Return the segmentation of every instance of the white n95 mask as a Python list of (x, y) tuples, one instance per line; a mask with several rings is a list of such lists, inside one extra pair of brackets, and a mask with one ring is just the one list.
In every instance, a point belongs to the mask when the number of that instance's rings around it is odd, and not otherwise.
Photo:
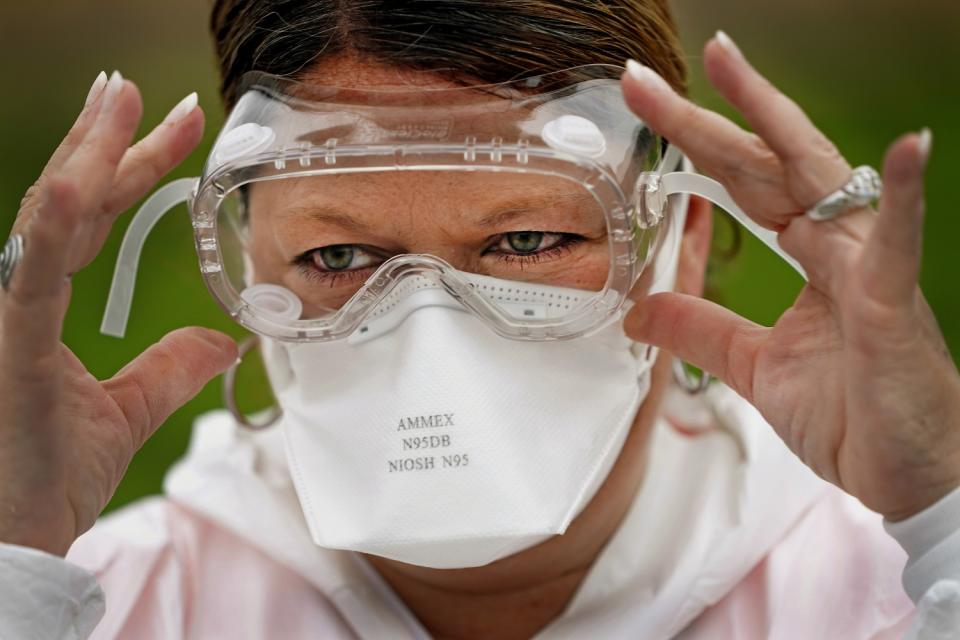
[[(525, 549), (563, 531), (593, 497), (615, 461), (649, 385), (652, 356), (626, 338), (618, 322), (589, 337), (560, 342), (518, 342), (499, 337), (442, 289), (418, 275), (398, 285), (395, 306), (386, 301), (382, 312), (347, 341), (296, 344), (265, 340), (262, 350), (283, 414), (281, 423), (292, 477), (313, 539), (319, 546), (363, 552), (421, 566), (448, 568), (478, 567)], [(561, 288), (532, 285), (526, 293), (566, 293)], [(501, 283), (516, 290), (517, 282)]]

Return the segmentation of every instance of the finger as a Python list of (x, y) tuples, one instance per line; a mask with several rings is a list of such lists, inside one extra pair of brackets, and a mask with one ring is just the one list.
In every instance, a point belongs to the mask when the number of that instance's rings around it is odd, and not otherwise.
[(156, 185), (159, 180), (186, 158), (199, 142), (202, 136), (204, 121), (203, 113), (196, 105), (196, 94), (191, 94), (174, 108), (163, 122), (146, 137), (126, 152), (117, 169), (113, 187), (101, 208), (101, 212), (77, 261), (77, 268), (85, 266), (97, 255), (109, 235), (113, 223), (119, 215), (131, 207)]
[(625, 102), (648, 126), (680, 148), (696, 166), (710, 174), (721, 176), (731, 173), (731, 165), (743, 163), (743, 157), (754, 157), (756, 150), (755, 138), (735, 124), (718, 114), (698, 106), (677, 93), (664, 79), (653, 70), (630, 59), (627, 63), (627, 70), (622, 79)]
[(82, 217), (75, 244), (70, 251), (70, 272), (75, 272), (87, 265), (97, 253), (106, 235), (100, 222), (103, 211), (103, 204), (113, 184), (119, 163), (129, 147), (142, 114), (142, 104), (138, 89), (115, 72), (103, 92), (101, 109), (96, 121), (61, 170), (83, 188), (77, 194)]
[(95, 80), (89, 91), (83, 108), (66, 136), (54, 152), (41, 173), (40, 177), (34, 185), (30, 187), (20, 202), (19, 212), (13, 228), (13, 232), (19, 232), (32, 214), (35, 208), (33, 205), (41, 191), (48, 176), (56, 172), (70, 156), (80, 141), (84, 138), (99, 112), (103, 90), (107, 83), (107, 76), (102, 70)]
[(680, 148), (699, 169), (721, 181), (741, 207), (759, 224), (766, 228), (779, 231), (795, 218), (801, 207), (787, 190), (783, 169), (778, 158), (757, 135), (746, 132), (722, 116), (698, 106), (676, 93), (665, 80), (652, 70), (633, 61), (627, 61), (627, 71), (622, 80), (625, 99), (629, 107), (654, 130)]
[(647, 298), (634, 307), (625, 320), (624, 329), (631, 339), (661, 348), (719, 378), (748, 401), (752, 398), (754, 364), (757, 350), (770, 330), (749, 321), (722, 307), (698, 297), (674, 293), (661, 293)]
[(799, 216), (777, 237), (781, 247), (798, 261), (803, 267), (810, 285), (833, 300), (837, 300), (848, 291), (851, 275), (855, 273), (855, 265), (859, 262), (864, 242), (860, 235), (849, 233), (846, 228), (837, 224), (840, 220), (823, 222), (813, 220), (805, 216)]
[(204, 114), (197, 104), (197, 96), (194, 92), (173, 108), (163, 122), (138, 143), (126, 151), (119, 165), (111, 192), (102, 208), (112, 223), (114, 217), (133, 206), (168, 173), (185, 159), (201, 141), (204, 125)]
[(146, 351), (102, 385), (126, 417), (136, 446), (141, 446), (172, 413), (196, 395), (208, 381), (228, 368), (237, 358), (237, 348), (233, 340), (224, 334), (207, 329), (194, 327), (174, 331)]
[(875, 227), (864, 250), (862, 274), (865, 292), (882, 302), (894, 305), (912, 303), (915, 297), (921, 266), (923, 220), (924, 216), (924, 175), (931, 143), (929, 129), (922, 133), (904, 136), (892, 145), (887, 154), (883, 169), (884, 190)]
[(102, 103), (103, 92), (108, 82), (108, 77), (106, 73), (101, 71), (96, 78), (89, 91), (82, 110), (77, 119), (61, 143), (52, 155), (45, 168), (44, 173), (53, 172), (62, 167), (77, 146), (84, 138), (99, 114)]
[(142, 104), (138, 90), (131, 82), (124, 80), (116, 71), (104, 89), (100, 111), (95, 122), (62, 168), (62, 172), (74, 179), (76, 183), (83, 186), (83, 190), (79, 193), (81, 208), (85, 215), (92, 217), (101, 212), (101, 206), (113, 184), (118, 165), (130, 145), (142, 115)]
[(24, 372), (36, 370), (38, 365), (59, 353), (60, 336), (69, 288), (67, 278), (69, 248), (73, 240), (80, 215), (77, 205), (77, 187), (69, 179), (53, 175), (46, 183), (37, 210), (24, 230), (24, 256), (15, 268), (9, 289), (2, 298), (2, 356)]
[(780, 91), (751, 65), (733, 41), (724, 32), (718, 32), (717, 36), (706, 45), (704, 62), (708, 78), (717, 89), (744, 117), (750, 126), (779, 158), (787, 171), (792, 195), (807, 209), (823, 197), (844, 185), (851, 175), (851, 167), (828, 138), (814, 125), (799, 106)]

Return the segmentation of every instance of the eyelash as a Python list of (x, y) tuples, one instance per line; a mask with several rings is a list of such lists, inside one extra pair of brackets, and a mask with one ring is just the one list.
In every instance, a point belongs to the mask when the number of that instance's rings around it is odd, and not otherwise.
[(548, 248), (535, 253), (525, 254), (518, 254), (493, 251), (488, 251), (488, 253), (495, 253), (498, 260), (508, 264), (519, 264), (522, 270), (523, 265), (536, 264), (549, 259), (554, 259), (563, 255), (570, 253), (576, 245), (584, 241), (584, 237), (573, 234), (561, 233), (555, 234), (561, 236), (561, 240), (554, 245)]
[(295, 263), (299, 272), (308, 279), (326, 284), (331, 288), (335, 287), (339, 284), (347, 284), (359, 280), (366, 279), (367, 275), (375, 270), (379, 265), (350, 270), (332, 271), (322, 271), (318, 269), (313, 265), (312, 250), (305, 254), (297, 257)]
[[(358, 280), (364, 280), (367, 276), (378, 268), (380, 264), (351, 270), (329, 271), (322, 271), (314, 266), (313, 253), (319, 249), (312, 249), (294, 258), (293, 262), (303, 276), (316, 282), (321, 282), (333, 288), (340, 284), (348, 284)], [(501, 238), (497, 236), (496, 241), (482, 255), (496, 254), (496, 259), (508, 264), (518, 264), (522, 269), (524, 265), (536, 264), (549, 259), (554, 259), (571, 252), (575, 246), (583, 242), (585, 238), (576, 234), (556, 233), (563, 238), (552, 247), (532, 254), (516, 254), (494, 251)]]

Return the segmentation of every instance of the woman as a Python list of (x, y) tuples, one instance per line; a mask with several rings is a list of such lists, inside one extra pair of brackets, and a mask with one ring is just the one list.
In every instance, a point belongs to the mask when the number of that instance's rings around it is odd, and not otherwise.
[[(403, 88), (432, 119), (381, 126), (375, 133), (394, 141), (445, 138), (462, 123), (491, 132), (538, 97), (537, 83), (503, 93), (500, 83), (592, 63), (629, 64), (621, 85), (630, 110), (728, 188), (736, 202), (804, 269), (810, 283), (773, 329), (761, 328), (701, 299), (711, 206), (701, 198), (657, 212), (655, 183), (639, 182), (646, 229), (648, 269), (635, 268), (624, 330), (635, 343), (659, 347), (716, 375), (756, 410), (719, 385), (694, 400), (670, 389), (670, 359), (623, 342), (619, 323), (566, 334), (559, 342), (507, 341), (495, 334), (541, 326), (508, 316), (543, 307), (499, 303), (482, 325), (484, 278), (521, 283), (532, 291), (587, 297), (604, 290), (604, 268), (614, 257), (598, 212), (543, 178), (421, 172), (303, 182), (252, 180), (234, 189), (238, 269), (206, 270), (214, 294), (262, 334), (271, 380), (286, 414), (278, 427), (251, 434), (224, 413), (201, 418), (189, 456), (168, 479), (168, 498), (140, 503), (92, 527), (135, 451), (175, 408), (238, 358), (233, 341), (208, 330), (176, 331), (105, 383), (94, 380), (58, 340), (71, 275), (94, 257), (116, 216), (145, 194), (198, 143), (203, 117), (191, 95), (146, 139), (129, 147), (141, 113), (137, 89), (118, 75), (98, 79), (76, 124), (22, 205), (7, 254), (2, 311), (3, 512), (0, 529), (5, 635), (118, 637), (570, 637), (895, 637), (910, 629), (926, 638), (956, 622), (960, 380), (917, 285), (924, 167), (930, 148), (929, 134), (904, 136), (887, 154), (880, 212), (843, 205), (831, 221), (823, 200), (851, 180), (850, 165), (793, 104), (756, 73), (728, 37), (719, 34), (704, 51), (708, 76), (757, 132), (753, 135), (683, 99), (683, 65), (669, 13), (662, 2), (583, 3), (314, 4), (237, 0), (217, 2), (213, 18), (226, 102), (258, 126), (218, 140), (208, 175), (228, 175), (245, 151), (255, 159), (277, 139), (304, 141), (282, 127), (312, 118), (332, 86), (389, 116), (404, 105), (369, 102), (374, 90)], [(389, 450), (375, 434), (382, 407), (390, 407), (390, 442), (406, 452), (475, 437), (464, 468), (486, 459), (511, 460), (486, 476), (431, 475), (445, 458), (411, 454), (363, 467), (365, 451)], [(373, 315), (398, 288), (377, 292), (368, 285), (412, 255), (420, 278), (443, 285), (472, 315), (434, 296), (402, 316)], [(544, 158), (606, 156), (624, 140), (581, 120), (550, 118), (540, 133)], [(501, 209), (479, 246), (467, 232), (479, 206), (538, 188), (555, 199), (549, 206)], [(319, 331), (329, 310), (364, 309), (342, 340), (309, 342), (303, 349), (286, 346), (284, 330)], [(669, 163), (641, 127), (631, 141), (631, 180)], [(344, 157), (326, 135), (276, 171)], [(301, 256), (297, 273), (340, 275), (309, 291), (276, 250)], [(861, 504), (885, 517), (887, 528), (911, 555), (904, 583), (919, 613), (898, 585), (904, 555)], [(493, 519), (519, 523), (530, 514), (543, 518), (526, 529), (482, 537)], [(459, 86), (498, 85), (498, 90), (460, 92), (437, 108), (434, 92)], [(456, 431), (471, 411), (494, 411), (472, 432)], [(240, 82), (251, 69), (298, 80)], [(203, 232), (203, 189), (192, 201), (199, 242)], [(605, 414), (615, 401), (630, 409), (618, 423)], [(456, 406), (429, 408), (418, 394)], [(554, 115), (554, 97), (535, 105)]]

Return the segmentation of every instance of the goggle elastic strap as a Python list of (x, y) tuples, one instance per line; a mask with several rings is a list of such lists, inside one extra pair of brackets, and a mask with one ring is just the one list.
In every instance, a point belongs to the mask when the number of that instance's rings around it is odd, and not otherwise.
[(792, 267), (806, 280), (806, 273), (797, 261), (780, 247), (776, 232), (762, 227), (747, 215), (736, 203), (724, 187), (718, 182), (706, 176), (689, 172), (671, 172), (660, 176), (661, 183), (660, 187), (665, 197), (672, 195), (686, 193), (702, 197), (723, 209), (731, 215), (753, 235), (766, 245)]
[(194, 192), (198, 182), (198, 178), (184, 178), (172, 182), (162, 187), (147, 199), (132, 220), (124, 236), (119, 253), (105, 311), (100, 330), (102, 334), (123, 338), (131, 307), (141, 253), (147, 237), (162, 216), (179, 204), (188, 202)]

